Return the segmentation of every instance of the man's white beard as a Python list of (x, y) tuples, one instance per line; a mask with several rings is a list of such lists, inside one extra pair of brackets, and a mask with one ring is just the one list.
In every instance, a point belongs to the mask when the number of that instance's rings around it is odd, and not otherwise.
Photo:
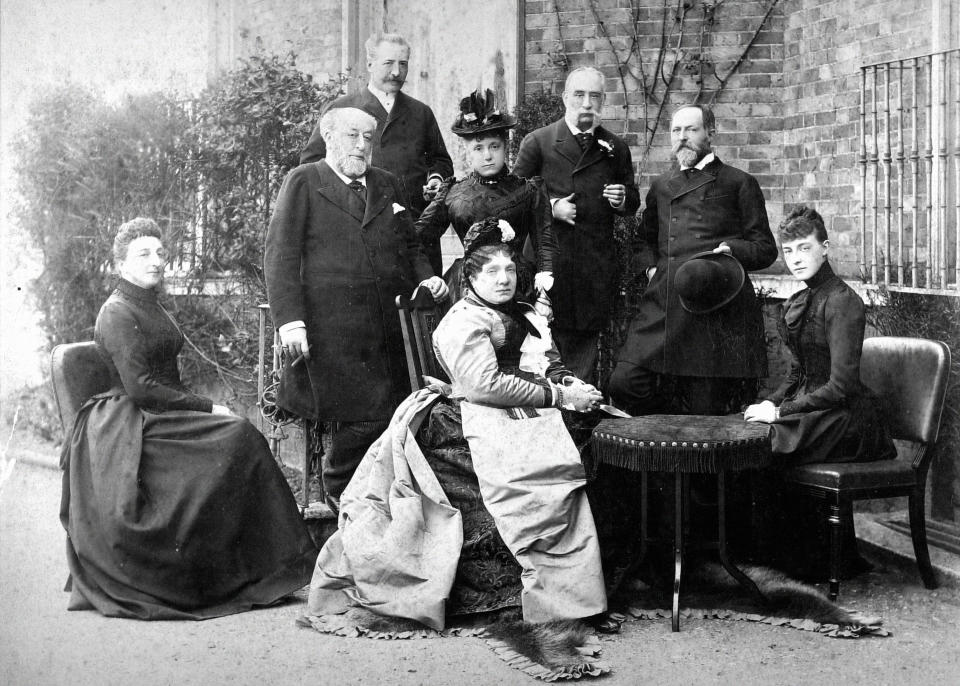
[(356, 179), (364, 175), (367, 168), (367, 164), (366, 160), (348, 155), (342, 155), (336, 161), (336, 166), (339, 171), (346, 176)]

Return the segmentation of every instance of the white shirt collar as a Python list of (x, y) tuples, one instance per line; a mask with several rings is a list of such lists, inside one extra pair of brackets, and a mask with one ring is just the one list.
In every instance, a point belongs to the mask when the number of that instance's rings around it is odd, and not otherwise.
[(334, 163), (329, 163), (328, 161), (328, 165), (333, 172), (345, 183), (343, 184), (349, 185), (353, 181), (358, 181), (366, 187), (365, 175), (357, 178), (358, 179), (351, 179), (339, 171), (336, 167)]
[(575, 136), (580, 133), (589, 133), (595, 135), (596, 130), (599, 125), (596, 119), (594, 119), (594, 124), (592, 128), (586, 131), (582, 131), (578, 128), (571, 125), (564, 117), (564, 121), (571, 133)]
[(387, 112), (390, 112), (395, 101), (396, 97), (396, 93), (388, 93), (379, 89), (368, 83), (367, 88), (379, 101)]
[[(710, 152), (699, 161), (695, 166), (695, 168), (702, 171), (705, 167), (715, 159), (715, 154), (712, 152)], [(681, 171), (691, 168), (681, 165), (680, 167)]]

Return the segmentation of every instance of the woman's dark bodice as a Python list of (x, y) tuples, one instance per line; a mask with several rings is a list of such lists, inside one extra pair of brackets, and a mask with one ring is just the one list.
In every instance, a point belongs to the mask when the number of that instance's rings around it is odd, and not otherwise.
[(526, 331), (513, 317), (501, 312), (495, 312), (503, 323), (505, 334), (503, 341), (494, 341), (494, 346), (498, 364), (501, 371), (518, 374), (521, 355), (521, 348), (526, 336)]
[(181, 331), (158, 302), (156, 290), (140, 288), (121, 278), (115, 290), (101, 308), (96, 324), (94, 337), (103, 360), (110, 372), (113, 391), (125, 393), (142, 409), (155, 411), (174, 410), (196, 410), (209, 412), (213, 406), (210, 400), (192, 393), (182, 383), (177, 364), (177, 358), (184, 341)]
[(552, 231), (552, 209), (541, 178), (524, 179), (507, 173), (490, 179), (484, 179), (474, 173), (459, 181), (447, 179), (435, 198), (422, 214), (416, 224), (417, 236), (426, 244), (435, 243), (451, 224), (462, 242), (471, 224), (489, 217), (507, 220), (517, 234), (510, 244), (517, 252), (521, 252), (526, 238), (530, 237), (537, 259), (537, 270), (552, 271), (557, 248)]
[(791, 351), (794, 359), (788, 378), (770, 399), (781, 407), (781, 415), (847, 405), (852, 397), (860, 396), (865, 390), (859, 379), (860, 360), (865, 324), (865, 309), (859, 296), (834, 273), (826, 261), (816, 275), (807, 282), (807, 288), (793, 295), (785, 304), (778, 325), (781, 338)]

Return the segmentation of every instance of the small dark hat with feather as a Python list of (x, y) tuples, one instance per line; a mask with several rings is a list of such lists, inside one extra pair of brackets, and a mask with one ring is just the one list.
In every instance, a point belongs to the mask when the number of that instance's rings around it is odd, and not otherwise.
[(463, 239), (464, 253), (468, 255), (479, 248), (490, 245), (497, 245), (503, 243), (509, 243), (515, 239), (515, 234), (511, 228), (501, 228), (500, 221), (497, 217), (488, 217), (471, 225)]
[(451, 129), (453, 133), (462, 136), (473, 136), (483, 133), (506, 130), (516, 125), (516, 119), (510, 115), (501, 111), (496, 102), (496, 98), (492, 90), (486, 89), (484, 93), (478, 89), (460, 101), (460, 112)]

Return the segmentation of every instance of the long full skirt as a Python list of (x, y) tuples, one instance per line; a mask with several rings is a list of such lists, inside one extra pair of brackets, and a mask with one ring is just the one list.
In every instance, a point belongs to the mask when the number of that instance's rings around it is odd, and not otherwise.
[(317, 553), (291, 493), (262, 436), (246, 419), (189, 411), (173, 411), (156, 414), (141, 411), (127, 396), (95, 397), (82, 408), (62, 454), (63, 486), (60, 517), (67, 534), (70, 597), (69, 610), (95, 609), (107, 616), (146, 619), (207, 619), (272, 604), (308, 583)]

